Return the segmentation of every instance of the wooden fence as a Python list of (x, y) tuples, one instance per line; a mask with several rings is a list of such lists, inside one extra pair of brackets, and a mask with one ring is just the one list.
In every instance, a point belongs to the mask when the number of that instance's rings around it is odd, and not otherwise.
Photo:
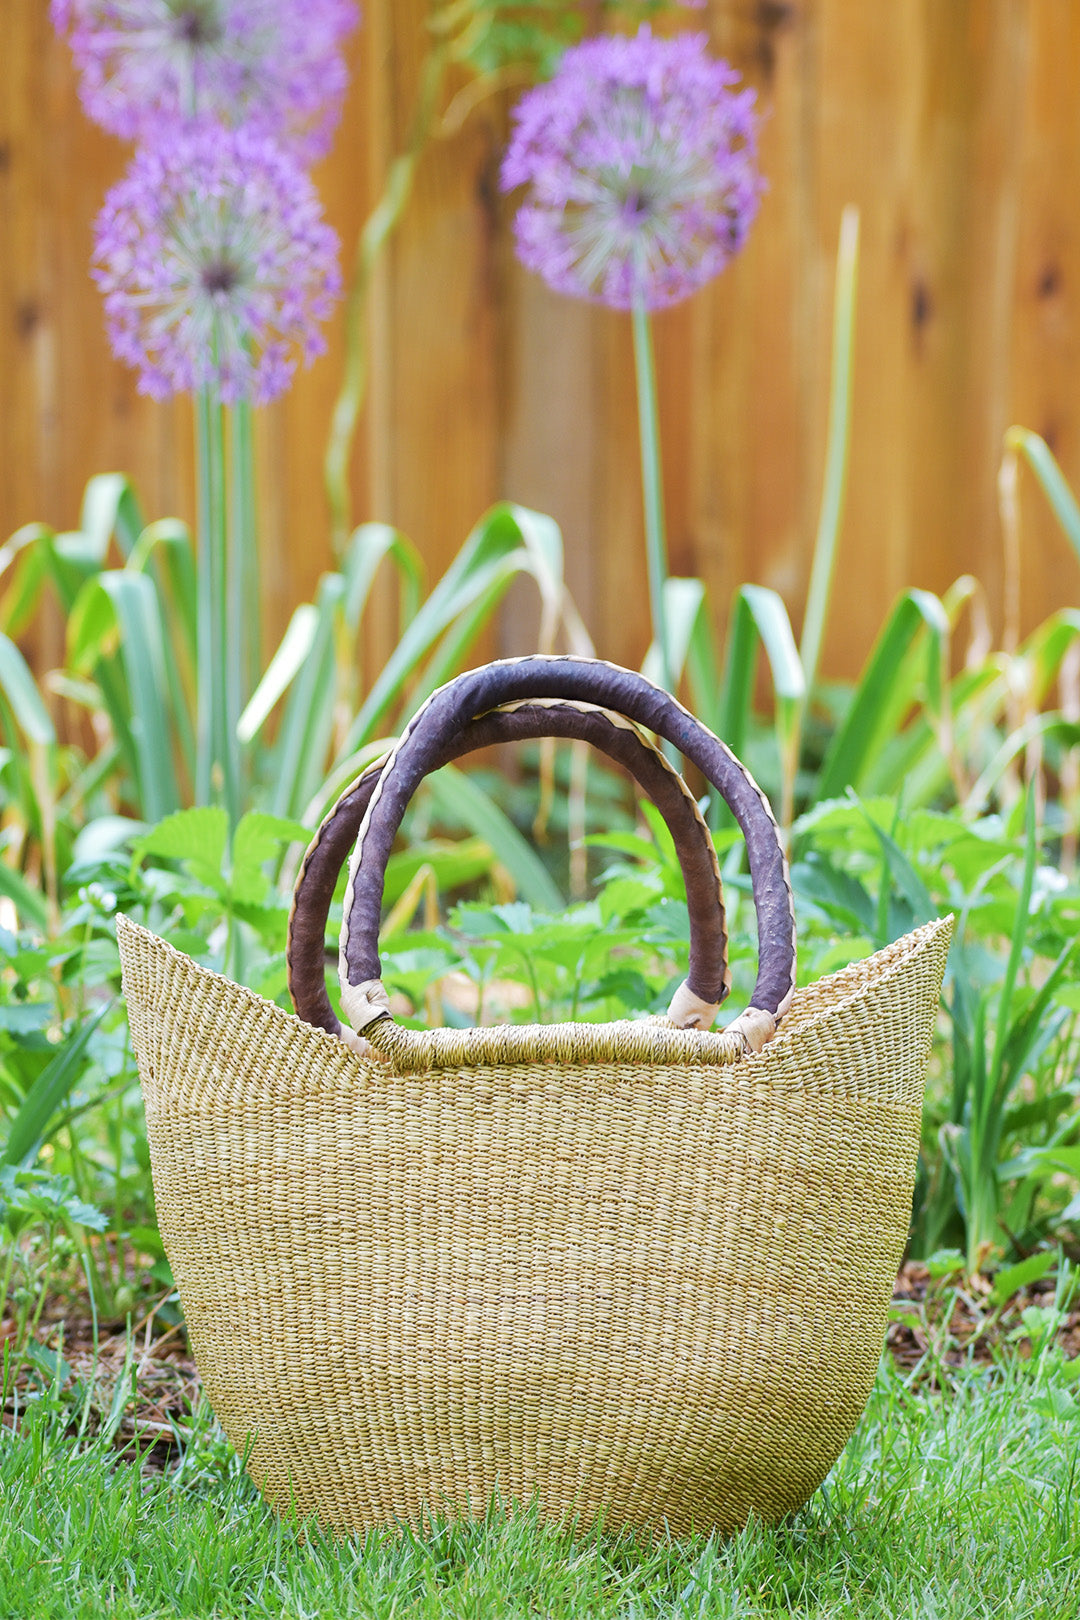
[[(762, 158), (770, 189), (744, 255), (717, 282), (657, 322), (672, 569), (705, 576), (719, 615), (737, 582), (753, 579), (779, 588), (799, 622), (822, 482), (834, 252), (843, 204), (860, 206), (862, 236), (851, 475), (825, 667), (838, 675), (857, 669), (894, 594), (911, 583), (939, 591), (965, 571), (984, 581), (996, 628), (1002, 623), (1002, 552), (995, 483), (1004, 431), (1014, 420), (1042, 432), (1080, 488), (1080, 116), (1080, 7), (1072, 0), (716, 0), (678, 25), (708, 26), (715, 44), (758, 89), (765, 117)], [(636, 664), (648, 632), (628, 319), (554, 296), (516, 265), (497, 177), (507, 109), (490, 102), (426, 152), (411, 205), (377, 283), (370, 322), (373, 376), (352, 472), (356, 515), (391, 520), (415, 538), (436, 577), (481, 511), (504, 495), (551, 512), (563, 523), (574, 593), (601, 653)], [(83, 116), (67, 51), (51, 34), (44, 0), (0, 0), (4, 47), (0, 54), (0, 532), (33, 519), (72, 525), (87, 477), (117, 467), (134, 476), (149, 514), (193, 514), (190, 405), (149, 403), (107, 351), (98, 296), (87, 275), (93, 218), (127, 151)], [(259, 423), (264, 531), (264, 616), (273, 634), (331, 559), (320, 463), (341, 364), (341, 320), (331, 330), (331, 350)], [(407, 130), (423, 51), (425, 0), (366, 0), (349, 99), (335, 150), (315, 176), (350, 260), (358, 229)], [(1080, 593), (1080, 567), (1029, 483), (1024, 485), (1021, 620), (1026, 627)], [(504, 650), (526, 650), (531, 634), (524, 595), (510, 605), (497, 638)], [(369, 659), (384, 655), (390, 630), (373, 639)]]

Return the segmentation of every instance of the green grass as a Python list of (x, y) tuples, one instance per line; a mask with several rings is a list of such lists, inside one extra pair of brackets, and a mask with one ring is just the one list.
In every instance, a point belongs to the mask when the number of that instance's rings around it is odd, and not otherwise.
[(97, 1441), (74, 1445), (44, 1408), (0, 1443), (0, 1614), (26, 1620), (183, 1617), (281, 1617), (286, 1620), (451, 1616), (748, 1617), (783, 1615), (934, 1620), (1006, 1616), (1011, 1620), (1076, 1620), (1080, 1605), (1080, 1409), (1062, 1381), (1071, 1369), (1045, 1365), (1040, 1374), (1013, 1360), (961, 1375), (947, 1396), (913, 1392), (895, 1372), (883, 1370), (864, 1421), (826, 1486), (798, 1516), (778, 1529), (753, 1525), (727, 1544), (703, 1540), (647, 1547), (593, 1533), (580, 1535), (495, 1513), (476, 1527), (435, 1527), (424, 1537), (382, 1535), (344, 1543), (280, 1523), (268, 1512), (224, 1442), (204, 1430), (168, 1476), (148, 1479)]

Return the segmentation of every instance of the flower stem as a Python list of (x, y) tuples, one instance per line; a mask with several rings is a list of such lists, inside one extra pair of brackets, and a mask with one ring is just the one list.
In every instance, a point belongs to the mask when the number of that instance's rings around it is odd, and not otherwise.
[(204, 805), (222, 797), (232, 824), (237, 817), (238, 801), (235, 760), (235, 726), (231, 747), (228, 735), (226, 661), (228, 641), (227, 534), (223, 411), (212, 390), (202, 389), (196, 397), (196, 434), (199, 534), (197, 609), (198, 688), (196, 797)]
[[(254, 463), (251, 404), (241, 399), (229, 411), (229, 501), (228, 622), (230, 631), (227, 649), (227, 712), (230, 749), (237, 750), (236, 727), (243, 708), (258, 682), (260, 671), (260, 587), (254, 476)], [(241, 772), (246, 761), (240, 760)]]
[(637, 300), (632, 311), (648, 580), (653, 637), (659, 654), (661, 686), (673, 693), (673, 680), (669, 641), (664, 610), (664, 590), (668, 575), (660, 452), (658, 402), (650, 317), (643, 301)]

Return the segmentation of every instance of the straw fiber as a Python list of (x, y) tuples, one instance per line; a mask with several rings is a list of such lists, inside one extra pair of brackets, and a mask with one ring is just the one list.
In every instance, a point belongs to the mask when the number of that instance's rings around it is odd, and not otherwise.
[(803, 1502), (828, 1471), (857, 1421), (875, 1376), (893, 1278), (906, 1236), (919, 1132), (920, 1098), (952, 920), (928, 925), (865, 962), (797, 993), (779, 1034), (760, 1054), (725, 1062), (712, 1035), (634, 1024), (634, 1057), (614, 1062), (611, 1033), (578, 1029), (571, 1062), (553, 1031), (531, 1031), (521, 1052), (484, 1064), (454, 1043), (460, 1032), (430, 1032), (424, 1070), (400, 1074), (189, 960), (125, 918), (118, 925), (132, 1033), (143, 1082), (160, 1225), (207, 1392), (222, 1424), (271, 1502), (347, 1531), (423, 1519), (426, 1511), (480, 1514), (495, 1491), (506, 1504), (538, 1497), (543, 1513), (653, 1533), (737, 1529), (752, 1512), (771, 1521)]

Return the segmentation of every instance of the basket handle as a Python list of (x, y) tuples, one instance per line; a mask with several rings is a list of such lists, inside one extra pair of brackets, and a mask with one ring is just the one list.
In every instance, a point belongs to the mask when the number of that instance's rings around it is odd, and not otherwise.
[[(559, 698), (591, 703), (617, 712), (669, 740), (701, 770), (732, 810), (746, 841), (758, 926), (759, 970), (750, 1005), (725, 1033), (737, 1037), (725, 1045), (756, 1051), (771, 1037), (791, 1000), (795, 983), (796, 949), (792, 896), (779, 831), (763, 793), (728, 748), (672, 697), (636, 673), (593, 658), (533, 656), (493, 663), (456, 678), (433, 694), (412, 719), (381, 772), (352, 853), (345, 895), (339, 966), (343, 1011), (357, 1034), (391, 1017), (380, 975), (378, 936), (384, 876), (392, 845), (409, 800), (447, 738), (455, 735), (473, 718), (511, 701)], [(383, 1033), (372, 1028), (368, 1037), (379, 1047)], [(384, 1043), (397, 1049), (403, 1040), (393, 1038)], [(364, 883), (356, 881), (364, 864)]]
[[(444, 743), (430, 765), (431, 770), (467, 753), (502, 742), (555, 736), (588, 742), (624, 767), (653, 801), (672, 831), (688, 898), (691, 928), (690, 967), (670, 1006), (668, 1017), (680, 1027), (708, 1028), (730, 988), (722, 887), (716, 850), (697, 803), (681, 776), (639, 727), (622, 716), (586, 703), (541, 700), (512, 703), (473, 720)], [(286, 956), (289, 991), (297, 1014), (307, 1022), (356, 1043), (358, 1038), (341, 1026), (327, 995), (324, 967), (325, 932), (338, 872), (347, 861), (386, 759), (373, 763), (348, 787), (318, 829), (298, 872), (288, 926)]]

